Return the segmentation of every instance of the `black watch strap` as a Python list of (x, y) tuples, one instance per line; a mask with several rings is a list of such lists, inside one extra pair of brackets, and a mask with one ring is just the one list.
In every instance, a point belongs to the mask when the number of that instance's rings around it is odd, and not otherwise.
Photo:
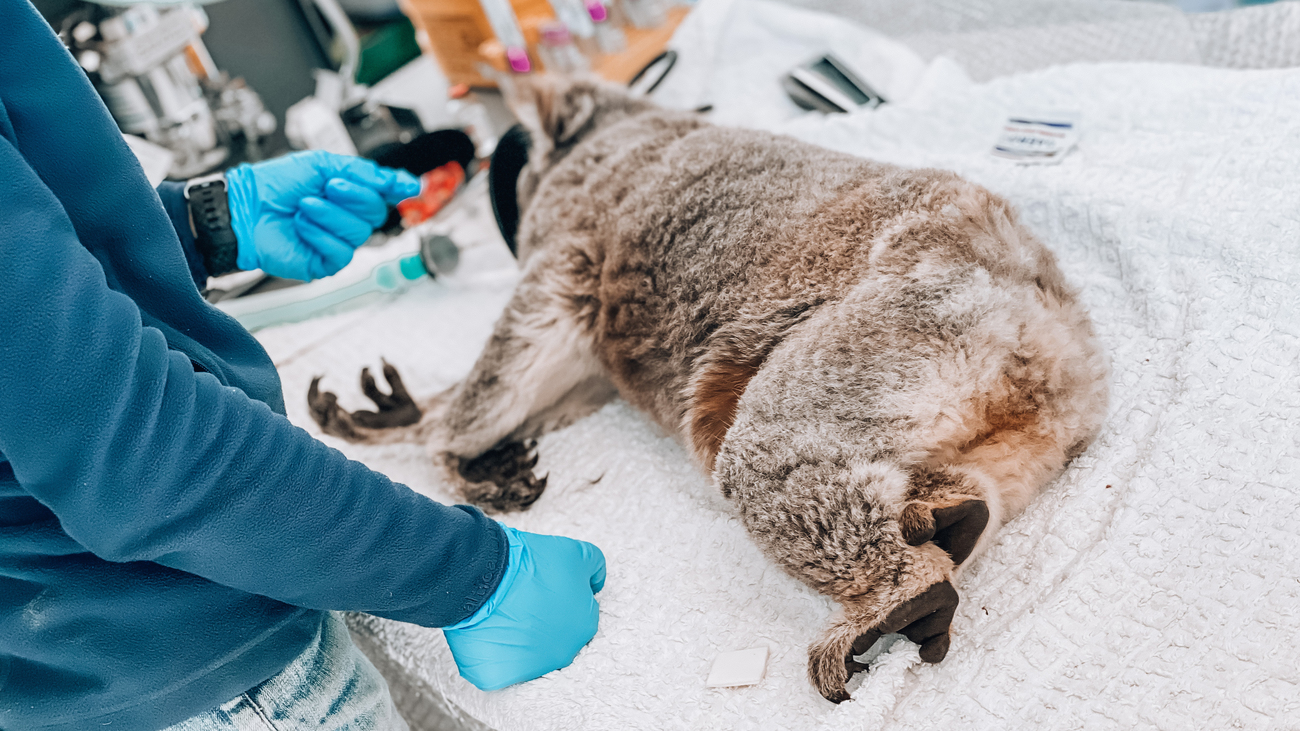
[(237, 270), (238, 243), (232, 226), (225, 181), (218, 179), (198, 183), (186, 188), (189, 210), (196, 234), (196, 247), (203, 259), (205, 267), (211, 276), (219, 276)]

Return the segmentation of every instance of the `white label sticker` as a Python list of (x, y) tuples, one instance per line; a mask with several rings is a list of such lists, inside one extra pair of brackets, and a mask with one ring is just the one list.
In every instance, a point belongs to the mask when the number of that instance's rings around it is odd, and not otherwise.
[(1078, 114), (1062, 112), (1043, 114), (1012, 115), (1005, 122), (991, 152), (994, 156), (1024, 164), (1056, 164), (1076, 145), (1078, 138)]

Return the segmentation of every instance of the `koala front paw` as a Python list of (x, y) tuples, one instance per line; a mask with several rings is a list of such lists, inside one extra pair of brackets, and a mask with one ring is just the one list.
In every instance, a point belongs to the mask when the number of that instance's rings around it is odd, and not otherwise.
[(533, 471), (537, 461), (536, 440), (503, 442), (477, 457), (462, 457), (448, 456), (448, 464), (463, 481), (461, 491), (465, 499), (489, 512), (497, 513), (527, 510), (542, 495), (547, 483), (547, 477), (537, 477)]

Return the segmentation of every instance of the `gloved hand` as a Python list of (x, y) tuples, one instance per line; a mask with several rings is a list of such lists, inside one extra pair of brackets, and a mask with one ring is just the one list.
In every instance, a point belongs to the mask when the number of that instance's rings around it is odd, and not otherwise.
[(604, 554), (593, 544), (562, 537), (526, 533), (503, 526), (510, 544), (507, 569), (496, 591), (474, 615), (443, 631), (462, 676), (481, 690), (494, 690), (542, 676), (554, 670), (568, 666), (597, 631), (599, 607), (593, 595), (603, 588), (606, 574)]
[(291, 279), (310, 280), (336, 273), (351, 260), (353, 253), (387, 217), (387, 206), (419, 193), (419, 181), (409, 172), (384, 168), (371, 161), (319, 151), (305, 151), (259, 163), (240, 165), (226, 173), (228, 199), (233, 229), (238, 242), (237, 266), (244, 270), (260, 268), (267, 273)]

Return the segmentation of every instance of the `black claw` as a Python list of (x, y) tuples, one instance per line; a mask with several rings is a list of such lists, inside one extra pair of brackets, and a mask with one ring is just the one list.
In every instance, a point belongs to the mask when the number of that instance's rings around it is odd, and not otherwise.
[(364, 395), (372, 401), (382, 411), (386, 409), (392, 409), (395, 405), (394, 400), (391, 396), (380, 391), (373, 376), (368, 367), (362, 369), (360, 380), (360, 384)]
[(319, 424), (324, 412), (321, 395), (319, 391), (319, 383), (323, 377), (320, 376), (314, 376), (310, 384), (307, 398), (309, 409), (313, 417)]
[(409, 402), (413, 401), (409, 395), (405, 387), (401, 377), (396, 368), (381, 357), (382, 371), (390, 387), (393, 397), (401, 401)]

